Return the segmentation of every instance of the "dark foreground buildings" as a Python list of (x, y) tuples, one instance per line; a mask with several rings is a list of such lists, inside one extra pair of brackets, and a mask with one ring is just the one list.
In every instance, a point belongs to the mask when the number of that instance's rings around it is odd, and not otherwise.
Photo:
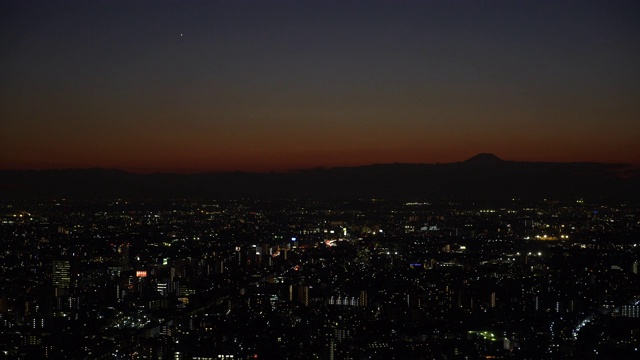
[(513, 201), (497, 204), (465, 202), (399, 202), (372, 200), (345, 202), (301, 201), (65, 201), (4, 202), (0, 212), (0, 358), (15, 359), (563, 359), (639, 358), (640, 350), (640, 208), (636, 202), (575, 200), (567, 201)]

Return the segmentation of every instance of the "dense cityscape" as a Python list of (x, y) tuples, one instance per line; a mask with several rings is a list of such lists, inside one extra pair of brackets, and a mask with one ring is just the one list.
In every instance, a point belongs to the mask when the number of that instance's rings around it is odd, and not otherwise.
[(371, 199), (344, 202), (301, 200), (123, 200), (85, 201), (58, 199), (47, 201), (4, 201), (1, 208), (0, 299), (0, 358), (13, 359), (541, 359), (640, 358), (640, 203), (595, 199), (483, 201), (412, 202)]
[(161, 0), (0, 0), (0, 360), (144, 360), (477, 360), (640, 359), (640, 1), (476, 0)]

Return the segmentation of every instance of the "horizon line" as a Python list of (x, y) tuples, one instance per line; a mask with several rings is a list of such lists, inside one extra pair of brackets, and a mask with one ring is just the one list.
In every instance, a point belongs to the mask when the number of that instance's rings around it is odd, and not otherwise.
[(326, 170), (346, 168), (353, 168), (388, 165), (437, 165), (458, 164), (467, 162), (484, 157), (491, 158), (486, 161), (497, 161), (507, 163), (535, 163), (558, 164), (589, 164), (606, 165), (629, 169), (640, 168), (640, 164), (636, 164), (624, 162), (575, 161), (542, 161), (520, 160), (505, 160), (492, 153), (479, 153), (463, 160), (447, 162), (380, 162), (352, 165), (322, 166), (314, 166), (302, 168), (279, 169), (265, 170), (243, 170), (239, 169), (231, 170), (216, 170), (190, 169), (152, 170), (136, 167), (129, 168), (125, 167), (93, 166), (64, 167), (0, 168), (0, 171), (7, 172), (35, 172), (58, 171), (97, 170), (116, 171), (133, 174), (147, 175), (160, 174), (192, 175), (218, 173), (281, 174), (318, 170)]

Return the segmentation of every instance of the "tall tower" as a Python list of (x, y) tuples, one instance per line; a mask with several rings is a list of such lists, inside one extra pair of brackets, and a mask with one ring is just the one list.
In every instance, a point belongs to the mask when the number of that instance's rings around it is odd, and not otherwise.
[(363, 290), (361, 292), (360, 290), (360, 295), (358, 299), (358, 306), (361, 307), (367, 307), (368, 305), (367, 292)]
[(310, 286), (302, 285), (298, 287), (298, 300), (307, 307), (309, 304), (309, 287)]
[(129, 251), (130, 245), (127, 243), (119, 246), (117, 250), (118, 256), (119, 264), (122, 268), (122, 271), (127, 271), (130, 269), (129, 264)]
[(70, 266), (69, 261), (65, 260), (58, 261), (54, 261), (53, 266), (52, 281), (54, 289), (54, 296), (61, 296), (68, 295), (71, 281), (70, 270)]

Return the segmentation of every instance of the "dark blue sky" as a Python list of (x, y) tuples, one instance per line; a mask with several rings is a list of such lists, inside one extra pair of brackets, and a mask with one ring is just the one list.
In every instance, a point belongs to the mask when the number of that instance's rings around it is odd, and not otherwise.
[(1, 92), (0, 103), (0, 168), (110, 167), (142, 171), (267, 170), (390, 162), (441, 162), (462, 160), (479, 152), (493, 152), (506, 159), (554, 161), (607, 161), (640, 163), (640, 42), (640, 3), (633, 1), (86, 1), (0, 1)]

